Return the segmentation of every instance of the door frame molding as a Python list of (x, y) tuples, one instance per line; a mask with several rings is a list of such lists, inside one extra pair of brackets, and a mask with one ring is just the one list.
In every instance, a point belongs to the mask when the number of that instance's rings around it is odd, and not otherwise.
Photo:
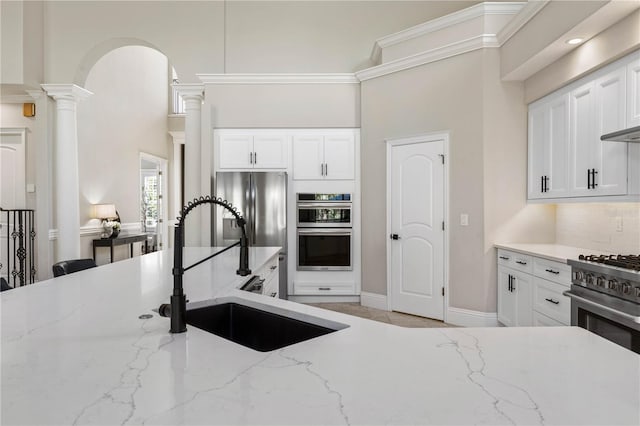
[(20, 194), (22, 198), (20, 199), (22, 206), (20, 207), (9, 207), (14, 208), (26, 209), (27, 198), (26, 191), (27, 175), (26, 171), (27, 165), (27, 151), (26, 140), (27, 128), (23, 127), (2, 127), (0, 130), (0, 135), (5, 136), (19, 136), (21, 140), (20, 145), (24, 155), (21, 160), (24, 173), (24, 179)]
[(392, 166), (391, 161), (391, 149), (396, 146), (443, 141), (443, 147), (445, 159), (444, 164), (444, 175), (443, 179), (444, 187), (444, 212), (443, 212), (445, 224), (443, 248), (444, 272), (444, 286), (445, 292), (444, 296), (443, 317), (443, 321), (447, 322), (447, 317), (449, 306), (449, 251), (450, 243), (449, 239), (450, 235), (449, 230), (449, 188), (450, 170), (449, 165), (450, 161), (449, 148), (449, 131), (439, 131), (410, 137), (402, 138), (386, 139), (386, 180), (386, 236), (385, 234), (386, 247), (387, 287), (387, 310), (392, 311), (391, 270), (391, 246), (389, 238), (391, 231), (391, 183), (390, 179)]
[[(141, 151), (139, 153), (138, 169), (139, 167), (138, 175), (140, 180), (141, 171), (140, 164), (142, 159), (155, 163), (159, 166), (162, 173), (161, 181), (162, 189), (162, 212), (161, 212), (163, 221), (162, 226), (162, 237), (161, 241), (162, 247), (157, 249), (159, 250), (169, 248), (169, 226), (168, 215), (169, 205), (168, 207), (169, 195), (168, 160), (165, 158), (161, 157)], [(138, 204), (143, 197), (142, 196), (140, 184), (138, 184)], [(142, 231), (142, 224), (140, 224), (140, 231)]]

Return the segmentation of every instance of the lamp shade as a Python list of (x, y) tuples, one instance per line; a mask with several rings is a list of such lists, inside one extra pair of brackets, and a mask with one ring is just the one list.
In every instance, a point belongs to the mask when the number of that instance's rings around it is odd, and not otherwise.
[(93, 205), (94, 213), (93, 217), (100, 219), (113, 219), (117, 218), (116, 208), (114, 204), (97, 204)]

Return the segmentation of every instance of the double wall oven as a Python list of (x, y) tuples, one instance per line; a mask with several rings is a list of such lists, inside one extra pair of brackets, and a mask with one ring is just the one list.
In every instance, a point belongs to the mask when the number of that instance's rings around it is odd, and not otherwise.
[(353, 269), (353, 262), (352, 199), (351, 194), (335, 194), (297, 193), (297, 270), (302, 271), (320, 271), (324, 270), (345, 271)]
[(578, 260), (567, 260), (572, 267), (572, 285), (570, 290), (563, 293), (571, 298), (571, 325), (579, 326), (628, 349), (640, 354), (640, 256), (630, 255), (613, 255), (607, 256), (593, 255), (581, 256)]

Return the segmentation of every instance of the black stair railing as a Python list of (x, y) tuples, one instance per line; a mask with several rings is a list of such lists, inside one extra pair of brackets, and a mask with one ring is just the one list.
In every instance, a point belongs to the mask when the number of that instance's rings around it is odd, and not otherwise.
[(35, 255), (35, 211), (30, 209), (11, 209), (5, 210), (0, 207), (0, 276), (5, 278), (13, 288), (34, 283), (36, 278)]

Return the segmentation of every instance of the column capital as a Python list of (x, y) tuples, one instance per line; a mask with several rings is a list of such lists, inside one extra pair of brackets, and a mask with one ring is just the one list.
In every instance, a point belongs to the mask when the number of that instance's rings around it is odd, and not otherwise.
[(177, 83), (173, 83), (172, 86), (184, 100), (200, 100), (200, 101), (204, 99), (204, 85), (196, 83), (183, 83), (185, 84)]
[(56, 101), (63, 99), (75, 101), (87, 98), (93, 94), (93, 93), (81, 87), (74, 84), (42, 84), (41, 86), (48, 96), (52, 97)]

